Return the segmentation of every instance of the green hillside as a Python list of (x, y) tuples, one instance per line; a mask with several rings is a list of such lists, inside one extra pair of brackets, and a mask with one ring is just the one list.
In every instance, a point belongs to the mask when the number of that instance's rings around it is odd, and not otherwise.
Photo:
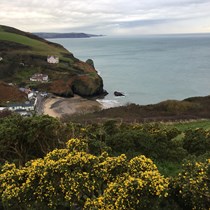
[[(2, 59), (0, 62), (0, 80), (15, 83), (20, 86), (28, 86), (46, 90), (58, 94), (58, 95), (71, 96), (75, 93), (81, 95), (88, 96), (100, 94), (103, 90), (103, 85), (102, 80), (98, 75), (94, 67), (75, 58), (72, 53), (68, 51), (62, 46), (58, 44), (47, 41), (30, 33), (24, 32), (17, 29), (5, 26), (0, 26), (0, 56)], [(49, 82), (44, 84), (30, 81), (30, 77), (36, 73), (48, 74), (49, 78)], [(59, 57), (59, 64), (48, 64), (47, 59), (48, 55)]]
[(56, 44), (53, 44), (42, 39), (26, 33), (17, 33), (20, 31), (13, 29), (15, 30), (8, 30), (9, 28), (4, 26), (0, 26), (0, 40), (5, 41), (13, 42), (27, 46), (31, 48), (31, 50), (28, 50), (27, 53), (36, 53), (40, 55), (48, 55), (53, 53), (54, 55), (61, 56), (62, 59), (63, 57), (63, 53), (69, 53), (67, 50), (60, 46)]

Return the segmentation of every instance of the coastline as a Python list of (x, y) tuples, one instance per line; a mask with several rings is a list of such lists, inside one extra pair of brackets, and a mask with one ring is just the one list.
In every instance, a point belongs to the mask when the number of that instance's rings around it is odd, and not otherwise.
[(101, 104), (95, 100), (87, 99), (82, 97), (78, 95), (73, 96), (75, 97), (70, 98), (66, 98), (55, 96), (48, 98), (44, 101), (43, 108), (43, 114), (51, 116), (57, 118), (61, 118), (65, 115), (83, 114), (101, 110), (103, 108)]

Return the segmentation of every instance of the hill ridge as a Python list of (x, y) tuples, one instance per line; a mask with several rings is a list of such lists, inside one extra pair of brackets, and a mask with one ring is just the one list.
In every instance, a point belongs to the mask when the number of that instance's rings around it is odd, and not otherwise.
[(80, 33), (76, 32), (64, 33), (58, 33), (52, 32), (54, 33), (44, 32), (39, 32), (35, 33), (32, 33), (42, 38), (47, 39), (63, 38), (84, 38), (99, 37), (103, 36), (104, 35), (99, 35), (89, 34), (81, 32)]
[[(61, 96), (73, 96), (75, 93), (82, 96), (94, 96), (103, 92), (103, 82), (101, 77), (97, 73), (94, 66), (75, 58), (74, 55), (62, 46), (58, 44), (48, 41), (28, 32), (25, 32), (15, 28), (6, 26), (0, 25), (0, 56), (2, 59), (0, 62), (0, 80), (17, 84), (17, 86), (27, 86), (33, 88), (51, 92)], [(41, 73), (49, 75), (49, 81), (45, 83), (35, 82), (30, 81), (30, 77), (36, 73)], [(50, 63), (46, 60), (48, 56), (57, 56), (59, 61), (58, 63)]]

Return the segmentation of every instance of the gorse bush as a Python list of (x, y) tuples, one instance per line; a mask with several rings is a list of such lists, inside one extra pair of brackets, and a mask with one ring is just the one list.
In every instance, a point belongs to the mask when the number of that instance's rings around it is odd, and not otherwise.
[(164, 127), (159, 124), (134, 124), (128, 125), (122, 124), (118, 126), (114, 121), (110, 121), (105, 123), (104, 125), (89, 125), (81, 132), (83, 137), (89, 139), (89, 145), (96, 145), (100, 146), (100, 150), (95, 147), (94, 150), (95, 154), (100, 154), (101, 150), (108, 150), (111, 155), (119, 155), (124, 152), (129, 158), (131, 158), (137, 155), (142, 154), (155, 160), (160, 160), (181, 161), (187, 154), (186, 150), (179, 144), (174, 140), (180, 133), (179, 129), (173, 128), (168, 128)]
[(208, 159), (204, 162), (188, 162), (183, 165), (183, 169), (181, 173), (175, 178), (174, 179), (172, 183), (172, 191), (174, 195), (175, 198), (184, 209), (201, 209), (199, 210), (209, 209), (210, 205), (210, 159)]
[(201, 155), (210, 151), (210, 132), (209, 130), (205, 130), (201, 128), (197, 128), (199, 129), (190, 129), (185, 132), (185, 136), (183, 139), (183, 148), (187, 150), (189, 154), (195, 155), (197, 156)]
[(0, 178), (0, 191), (1, 203), (5, 209), (31, 209), (96, 209), (136, 210), (147, 209), (208, 209), (209, 205), (210, 171), (210, 158), (204, 162), (189, 162), (183, 165), (183, 169), (178, 176), (170, 179), (161, 175), (152, 160), (142, 155), (129, 159), (123, 154), (117, 157), (111, 157), (105, 152), (98, 156), (88, 153), (89, 148), (86, 140), (74, 138), (68, 141), (65, 148), (61, 149), (56, 149), (49, 153), (42, 159), (36, 159), (28, 162), (23, 166), (18, 168), (13, 164), (6, 163), (1, 169)]
[(21, 165), (30, 160), (38, 157), (42, 157), (46, 154), (51, 151), (55, 148), (59, 148), (64, 147), (65, 143), (69, 137), (68, 137), (70, 132), (68, 127), (60, 122), (58, 120), (48, 116), (37, 116), (26, 118), (22, 117), (19, 115), (12, 115), (5, 118), (0, 118), (0, 153), (1, 161), (12, 161), (17, 164)]
[(167, 192), (169, 180), (165, 178), (159, 173), (157, 168), (152, 161), (144, 156), (137, 156), (129, 161), (125, 155), (121, 155), (117, 157), (109, 157), (107, 153), (103, 153), (99, 156), (95, 156), (87, 153), (87, 145), (84, 141), (77, 139), (71, 139), (67, 144), (66, 149), (56, 149), (49, 153), (42, 159), (38, 159), (27, 162), (25, 166), (18, 168), (13, 164), (6, 163), (2, 168), (0, 176), (0, 193), (3, 206), (7, 209), (15, 209), (19, 208), (24, 209), (62, 209), (66, 207), (71, 208), (75, 206), (86, 209), (140, 209), (151, 208), (159, 203), (162, 197), (167, 197)]
[(112, 156), (117, 156), (124, 153), (129, 159), (138, 155), (144, 155), (150, 158), (156, 162), (165, 162), (166, 160), (175, 163), (180, 163), (190, 155), (194, 155), (198, 157), (210, 152), (210, 136), (209, 132), (202, 129), (190, 129), (183, 132), (172, 126), (165, 126), (159, 123), (151, 124), (118, 124), (114, 121), (108, 121), (103, 124), (89, 124), (85, 125), (70, 123), (62, 123), (58, 120), (48, 116), (37, 116), (26, 118), (16, 115), (12, 115), (4, 118), (0, 118), (0, 152), (1, 162), (7, 161), (14, 162), (21, 165), (32, 159), (42, 157), (55, 148), (63, 148), (67, 140), (73, 137), (86, 139), (88, 146), (89, 152), (94, 155), (99, 155), (103, 152), (107, 152)]
[[(190, 129), (181, 131), (174, 127), (159, 123), (147, 124), (128, 124), (109, 121), (103, 124), (89, 124), (85, 125), (70, 123), (62, 123), (58, 120), (47, 116), (38, 116), (27, 118), (15, 115), (0, 119), (0, 152), (1, 156), (0, 179), (0, 195), (2, 208), (11, 210), (20, 209), (26, 210), (45, 209), (127, 209), (166, 209), (208, 209), (209, 203), (209, 157), (210, 152), (209, 143), (209, 131), (201, 129)], [(181, 170), (181, 164), (184, 159), (189, 159), (185, 163)], [(166, 179), (162, 174), (168, 175)]]
[(84, 125), (72, 123), (63, 123), (58, 120), (48, 116), (37, 116), (26, 118), (16, 115), (0, 118), (0, 165), (7, 161), (12, 162), (18, 165), (22, 165), (30, 160), (43, 157), (49, 152), (56, 148), (64, 148), (67, 140), (73, 138), (85, 139), (88, 146), (88, 152), (93, 155), (99, 156), (104, 152), (108, 152), (110, 156), (118, 156), (124, 153), (128, 159), (140, 155), (144, 155), (155, 162), (162, 173), (167, 176), (171, 176), (175, 175), (180, 171), (181, 165), (184, 159), (192, 159), (192, 156), (198, 160), (209, 158), (210, 154), (209, 131), (201, 129), (185, 129), (181, 131), (173, 126), (159, 123), (139, 124), (135, 123), (131, 124), (119, 123), (113, 120), (101, 124), (97, 123)]

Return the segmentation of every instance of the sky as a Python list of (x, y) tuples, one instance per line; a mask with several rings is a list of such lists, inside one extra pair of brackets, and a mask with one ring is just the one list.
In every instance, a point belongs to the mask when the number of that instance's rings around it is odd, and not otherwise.
[(0, 25), (6, 25), (30, 32), (82, 32), (94, 34), (117, 35), (164, 34), (185, 33), (210, 33), (210, 0), (0, 0)]

